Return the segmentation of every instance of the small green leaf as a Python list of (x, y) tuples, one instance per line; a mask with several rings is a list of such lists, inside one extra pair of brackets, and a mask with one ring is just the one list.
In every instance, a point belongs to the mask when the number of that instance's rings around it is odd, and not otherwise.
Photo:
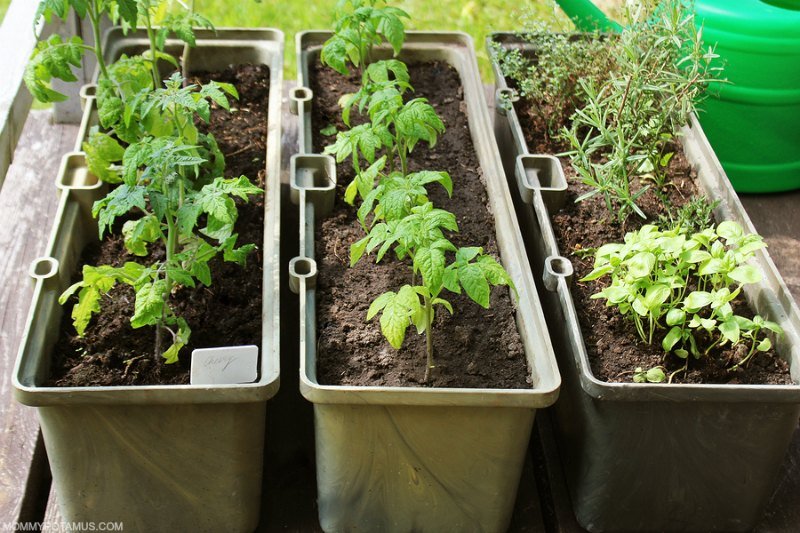
[(613, 266), (609, 264), (605, 264), (594, 269), (587, 275), (579, 280), (580, 282), (592, 281), (601, 278), (615, 270)]
[(351, 268), (357, 263), (364, 254), (366, 250), (368, 244), (370, 240), (370, 236), (367, 236), (352, 244), (350, 248), (350, 264)]
[(490, 288), (488, 283), (482, 270), (478, 265), (472, 264), (468, 264), (458, 268), (458, 280), (468, 296), (474, 301), (485, 308), (489, 309)]
[(740, 337), (740, 329), (737, 321), (732, 317), (727, 320), (719, 324), (718, 328), (723, 337), (729, 341), (733, 344), (739, 343)]
[(724, 221), (718, 225), (716, 232), (719, 236), (727, 240), (737, 241), (743, 237), (744, 233), (742, 226), (735, 222), (731, 221)]
[(320, 130), (320, 133), (325, 136), (334, 136), (337, 134), (337, 130), (335, 126), (336, 125), (330, 124), (324, 128)]
[(740, 265), (730, 272), (728, 273), (728, 277), (742, 284), (758, 283), (762, 278), (760, 271), (755, 267), (751, 265)]
[(703, 291), (694, 291), (685, 298), (683, 303), (686, 311), (690, 313), (695, 313), (712, 303), (712, 296), (710, 293)]
[(666, 317), (666, 322), (668, 326), (676, 326), (684, 324), (686, 313), (682, 310), (677, 308), (673, 308), (668, 311)]
[(662, 342), (662, 348), (667, 352), (671, 351), (674, 346), (682, 339), (683, 335), (683, 329), (679, 326), (673, 326), (664, 338)]
[(649, 252), (640, 252), (632, 257), (632, 258), (626, 261), (630, 274), (636, 279), (640, 279), (648, 277), (654, 268), (656, 261), (655, 255)]
[(154, 325), (161, 319), (167, 296), (167, 286), (166, 281), (162, 279), (143, 284), (137, 291), (134, 307), (134, 314), (130, 321), (133, 328), (137, 328), (149, 325)]
[(658, 367), (655, 367), (648, 370), (645, 375), (647, 381), (651, 383), (660, 383), (666, 381), (666, 376), (662, 368)]

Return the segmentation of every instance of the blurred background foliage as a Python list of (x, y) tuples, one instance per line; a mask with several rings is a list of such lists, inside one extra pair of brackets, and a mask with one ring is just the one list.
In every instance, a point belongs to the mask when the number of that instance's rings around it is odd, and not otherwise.
[[(515, 0), (390, 0), (391, 4), (406, 10), (412, 17), (406, 28), (416, 30), (462, 31), (471, 35), (474, 40), (482, 77), (487, 82), (493, 81), (484, 44), (486, 36), (493, 31), (522, 29), (524, 18), (532, 17), (553, 20), (555, 9), (552, 0), (538, 0), (530, 2)], [(297, 32), (309, 29), (331, 29), (337, 0), (248, 0), (194, 0), (196, 11), (210, 19), (216, 26), (273, 27), (282, 30), (286, 36), (285, 79), (296, 78), (294, 37)], [(0, 18), (4, 15), (11, 0), (0, 0)], [(39, 0), (19, 0), (32, 2)]]

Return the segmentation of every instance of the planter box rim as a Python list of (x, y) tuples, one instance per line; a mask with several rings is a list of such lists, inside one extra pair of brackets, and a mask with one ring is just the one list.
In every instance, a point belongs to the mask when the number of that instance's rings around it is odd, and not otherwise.
[[(522, 272), (516, 286), (525, 286), (527, 303), (533, 307), (531, 325), (540, 320), (537, 336), (541, 338), (537, 355), (528, 355), (529, 361), (540, 357), (549, 359), (548, 375), (539, 375), (537, 371), (540, 367), (533, 368), (535, 385), (525, 389), (459, 388), (426, 387), (422, 386), (404, 387), (321, 385), (310, 377), (305, 354), (301, 348), (300, 388), (304, 397), (313, 403), (324, 404), (445, 406), (507, 407), (531, 409), (549, 406), (557, 400), (561, 381), (538, 297), (535, 289), (508, 191), (505, 188), (509, 208), (502, 212), (492, 207), (498, 235), (507, 224), (516, 229), (516, 240), (522, 251), (509, 252), (511, 244), (501, 254), (504, 263), (517, 260), (519, 264), (514, 272)], [(475, 141), (478, 133), (474, 133), (475, 150), (485, 175), (489, 194), (489, 176), (496, 175), (505, 180), (483, 94), (483, 87), (476, 70), (467, 67), (468, 62), (476, 63), (471, 36), (462, 32), (406, 32), (406, 41), (399, 57), (423, 51), (429, 53), (434, 48), (455, 48), (462, 57), (464, 68), (452, 64), (459, 72), (471, 128), (484, 128), (486, 140)], [(298, 87), (309, 87), (303, 71), (307, 72), (306, 57), (334, 33), (330, 31), (313, 30), (298, 33), (296, 37), (298, 64)], [(301, 124), (311, 124), (304, 103), (300, 103)], [(521, 314), (523, 305), (515, 299), (516, 314)], [(305, 150), (301, 139), (300, 155), (310, 155)], [(316, 364), (316, 355), (309, 357), (309, 364)], [(523, 329), (517, 318), (518, 327), (524, 339)], [(505, 207), (505, 197), (496, 204)], [(305, 299), (301, 288), (301, 300)], [(490, 207), (493, 201), (490, 194)]]
[[(208, 30), (198, 30), (198, 46), (192, 50), (215, 48), (228, 43), (264, 50), (269, 54), (270, 87), (268, 101), (268, 120), (265, 192), (265, 216), (264, 239), (260, 245), (264, 251), (262, 287), (263, 300), (259, 376), (257, 382), (242, 384), (207, 385), (133, 385), (86, 387), (45, 387), (31, 384), (32, 376), (26, 376), (25, 368), (30, 360), (40, 357), (41, 353), (28, 353), (28, 337), (35, 325), (40, 297), (46, 285), (58, 275), (58, 268), (48, 276), (36, 276), (31, 305), (15, 365), (12, 380), (15, 398), (21, 403), (32, 406), (53, 406), (91, 404), (105, 405), (112, 404), (199, 404), (263, 402), (276, 394), (280, 383), (279, 353), (280, 349), (279, 326), (280, 263), (279, 254), (280, 224), (280, 138), (284, 36), (282, 31), (269, 28), (218, 28), (216, 34)], [(44, 259), (59, 262), (55, 257), (57, 249), (56, 237), (65, 211), (72, 205), (76, 204), (78, 191), (66, 190), (61, 193), (46, 253), (33, 263)], [(114, 39), (129, 40), (142, 39), (135, 30), (125, 35), (119, 26), (108, 29), (104, 35), (106, 51), (110, 53)], [(226, 34), (250, 33), (252, 39), (225, 40)], [(84, 123), (92, 111), (92, 105), (87, 105), (84, 110)]]

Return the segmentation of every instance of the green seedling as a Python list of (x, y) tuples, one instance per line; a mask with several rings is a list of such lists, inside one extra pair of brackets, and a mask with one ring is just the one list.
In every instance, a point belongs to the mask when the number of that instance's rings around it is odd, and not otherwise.
[[(408, 329), (414, 326), (419, 334), (425, 333), (427, 360), (424, 381), (428, 382), (434, 365), (433, 332), (436, 308), (443, 307), (450, 313), (454, 312), (452, 304), (442, 296), (443, 289), (458, 294), (464, 291), (469, 298), (485, 308), (489, 308), (491, 287), (498, 285), (514, 286), (510, 276), (496, 260), (478, 247), (457, 248), (446, 238), (445, 233), (458, 231), (455, 214), (435, 207), (428, 197), (427, 186), (437, 182), (452, 197), (453, 183), (449, 173), (426, 170), (410, 173), (408, 169), (408, 156), (421, 140), (433, 147), (446, 127), (425, 98), (415, 98), (404, 103), (404, 94), (412, 89), (406, 64), (394, 59), (370, 63), (370, 49), (381, 42), (382, 31), (397, 55), (404, 40), (400, 18), (408, 15), (393, 8), (375, 9), (376, 1), (344, 0), (339, 6), (350, 4), (355, 11), (337, 21), (336, 34), (324, 45), (321, 60), (343, 74), (347, 74), (347, 60), (362, 70), (362, 84), (356, 93), (346, 95), (340, 100), (343, 122), (349, 126), (353, 107), (369, 117), (368, 122), (337, 133), (335, 143), (325, 148), (325, 153), (334, 154), (338, 163), (350, 158), (356, 175), (345, 191), (344, 200), (351, 205), (360, 197), (357, 217), (367, 235), (350, 246), (351, 267), (367, 254), (376, 253), (376, 261), (381, 261), (391, 249), (399, 260), (411, 259), (411, 283), (403, 285), (398, 291), (388, 291), (375, 298), (367, 311), (367, 321), (379, 316), (382, 334), (395, 349), (401, 348)], [(399, 160), (399, 169), (395, 169), (395, 160)]]
[(529, 109), (539, 123), (548, 142), (558, 140), (561, 129), (575, 110), (583, 105), (584, 97), (579, 80), (592, 80), (599, 85), (605, 82), (616, 67), (615, 57), (608, 51), (609, 43), (607, 39), (597, 34), (579, 38), (566, 33), (564, 29), (539, 20), (535, 20), (526, 24), (520, 35), (535, 46), (535, 57), (525, 54), (517, 48), (505, 48), (498, 42), (490, 42), (490, 52), (498, 64), (505, 78), (511, 81), (519, 96), (531, 102)]
[[(196, 155), (203, 157), (203, 165), (212, 174), (221, 174), (224, 169), (224, 158), (213, 136), (200, 133), (195, 124), (195, 117), (207, 123), (210, 118), (210, 107), (212, 102), (227, 110), (229, 106), (228, 96), (239, 98), (235, 88), (229, 84), (212, 82), (202, 86), (190, 85), (186, 86), (182, 77), (176, 73), (164, 82), (164, 87), (153, 91), (146, 87), (138, 91), (126, 100), (119, 100), (119, 105), (110, 110), (100, 107), (101, 126), (106, 121), (111, 127), (103, 132), (96, 127), (91, 130), (89, 140), (83, 144), (89, 169), (101, 180), (111, 183), (120, 183), (121, 163), (125, 148), (117, 139), (121, 139), (134, 144), (144, 136), (153, 139), (171, 137), (178, 139), (181, 143), (196, 146)], [(121, 65), (127, 65), (128, 61), (124, 60), (112, 66), (112, 70)], [(108, 104), (113, 98), (104, 101)], [(131, 58), (133, 64), (139, 63)], [(140, 66), (139, 75), (143, 74)]]
[(679, 371), (687, 369), (689, 354), (696, 358), (707, 357), (715, 347), (744, 342), (751, 346), (748, 355), (731, 367), (731, 371), (746, 363), (756, 351), (767, 351), (772, 344), (763, 332), (782, 333), (779, 326), (758, 316), (751, 320), (734, 313), (732, 303), (740, 294), (743, 286), (761, 281), (760, 271), (748, 263), (758, 250), (766, 246), (759, 235), (745, 233), (740, 225), (730, 220), (691, 235), (683, 227), (663, 231), (652, 225), (645, 225), (640, 230), (626, 234), (624, 243), (607, 244), (596, 250), (594, 268), (581, 282), (610, 277), (612, 283), (591, 297), (605, 299), (608, 306), (613, 306), (633, 321), (642, 340), (652, 345), (656, 330), (667, 330), (661, 343), (664, 350), (688, 361)]
[(370, 164), (374, 163), (378, 150), (385, 149), (389, 155), (387, 160), (391, 171), (394, 166), (395, 158), (399, 159), (402, 175), (408, 174), (408, 156), (420, 141), (426, 142), (430, 147), (434, 146), (445, 128), (443, 122), (425, 98), (415, 98), (403, 104), (401, 96), (388, 91), (380, 91), (373, 94), (369, 104), (370, 122), (355, 127), (337, 134), (335, 143), (325, 148), (325, 154), (334, 154), (338, 163), (351, 156), (356, 173), (361, 171), (360, 161), (363, 159)]
[(405, 40), (405, 28), (402, 19), (410, 16), (401, 9), (391, 6), (380, 0), (339, 0), (336, 7), (337, 19), (335, 23), (334, 35), (323, 45), (320, 58), (322, 63), (345, 75), (349, 74), (348, 62), (361, 71), (371, 62), (373, 47), (387, 41), (397, 56)]
[[(78, 334), (82, 336), (93, 314), (100, 312), (100, 298), (118, 283), (130, 284), (136, 292), (135, 311), (130, 321), (133, 327), (156, 326), (155, 355), (157, 360), (163, 357), (168, 364), (176, 362), (181, 349), (188, 341), (191, 332), (185, 320), (175, 314), (169, 303), (170, 296), (178, 285), (194, 288), (198, 282), (208, 286), (213, 281), (208, 262), (221, 252), (225, 260), (243, 264), (249, 252), (256, 248), (252, 243), (236, 248), (237, 235), (232, 231), (239, 213), (232, 197), (238, 197), (246, 201), (250, 195), (263, 192), (243, 176), (235, 179), (217, 178), (197, 190), (189, 177), (204, 161), (196, 155), (196, 147), (182, 144), (175, 138), (147, 139), (128, 147), (125, 153), (124, 181), (104, 198), (94, 204), (93, 213), (98, 219), (101, 238), (120, 216), (135, 212), (140, 217), (125, 222), (122, 230), (126, 247), (134, 256), (149, 257), (149, 246), (157, 242), (165, 249), (165, 258), (145, 265), (130, 261), (121, 267), (84, 267), (83, 278), (64, 292), (58, 300), (63, 304), (78, 290), (78, 303), (73, 307), (72, 317)], [(172, 342), (167, 349), (163, 348), (162, 336), (164, 331), (170, 333)], [(205, 216), (205, 227), (197, 229), (201, 214)]]
[[(213, 29), (212, 23), (181, 3), (179, 11), (167, 11), (168, 0), (41, 0), (35, 19), (66, 18), (71, 10), (92, 23), (95, 45), (89, 48), (78, 36), (65, 41), (56, 34), (38, 45), (27, 68), (24, 79), (32, 94), (41, 101), (59, 101), (66, 98), (48, 86), (53, 79), (76, 81), (71, 68), (80, 66), (84, 52), (93, 52), (99, 64), (97, 103), (100, 126), (93, 128), (84, 146), (90, 171), (100, 179), (114, 185), (106, 197), (96, 202), (93, 208), (101, 238), (114, 227), (120, 216), (128, 218), (121, 228), (125, 246), (131, 254), (144, 258), (144, 262), (128, 261), (122, 267), (86, 265), (83, 270), (83, 279), (69, 288), (59, 299), (62, 304), (78, 293), (72, 316), (78, 335), (83, 335), (94, 314), (101, 312), (101, 298), (120, 282), (132, 286), (136, 294), (132, 327), (155, 326), (155, 359), (174, 363), (191, 336), (189, 325), (171, 308), (170, 297), (179, 286), (211, 285), (210, 260), (221, 253), (224, 260), (243, 264), (254, 245), (236, 246), (237, 236), (233, 229), (239, 213), (233, 198), (247, 201), (249, 196), (263, 192), (245, 177), (223, 179), (224, 159), (213, 136), (200, 133), (195, 122), (209, 120), (212, 103), (229, 110), (228, 97), (239, 98), (232, 85), (212, 82), (202, 86), (189, 85), (178, 72), (162, 83), (158, 62), (163, 61), (180, 70), (179, 61), (165, 52), (166, 39), (173, 34), (189, 46), (196, 45), (194, 27)], [(105, 62), (100, 35), (100, 19), (105, 16), (122, 25), (124, 32), (141, 24), (145, 28), (150, 47), (140, 55), (120, 58), (110, 65)], [(162, 337), (168, 331), (172, 341), (165, 350)], [(151, 254), (153, 245), (164, 249), (164, 256)]]

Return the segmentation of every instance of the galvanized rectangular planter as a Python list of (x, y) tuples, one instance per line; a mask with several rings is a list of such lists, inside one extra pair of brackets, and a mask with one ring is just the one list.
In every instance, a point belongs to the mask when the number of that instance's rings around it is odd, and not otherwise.
[[(327, 32), (304, 32), (297, 37), (299, 86), (292, 95), (292, 108), (300, 115), (299, 155), (293, 156), (291, 174), (293, 199), (300, 207), (300, 256), (290, 262), (291, 288), (300, 295), (300, 374), (302, 395), (314, 403), (319, 516), (324, 531), (504, 531), (508, 526), (536, 409), (553, 404), (561, 384), (552, 349), (496, 148), (470, 37), (457, 33), (408, 33), (400, 60), (445, 60), (460, 73), (472, 137), (484, 174), (494, 217), (502, 260), (519, 290), (517, 322), (525, 347), (533, 382), (532, 389), (514, 390), (331, 386), (316, 382), (316, 331), (314, 230), (317, 222), (327, 216), (333, 206), (335, 190), (335, 165), (331, 157), (311, 153), (311, 115), (313, 96), (309, 88), (309, 66), (318, 56), (322, 44), (331, 34)], [(382, 48), (377, 55), (386, 57), (390, 53)]]
[[(14, 374), (15, 396), (20, 402), (37, 407), (63, 520), (69, 523), (123, 522), (126, 531), (251, 531), (258, 525), (261, 494), (266, 402), (279, 387), (279, 213), (280, 133), (283, 33), (270, 29), (219, 30), (216, 36), (200, 31), (197, 47), (191, 51), (194, 69), (219, 69), (233, 63), (254, 62), (267, 64), (271, 68), (266, 169), (267, 173), (264, 240), (262, 335), (259, 377), (255, 383), (231, 385), (132, 386), (59, 388), (42, 386), (50, 374), (51, 354), (64, 310), (56, 300), (69, 285), (84, 246), (98, 239), (97, 223), (91, 216), (91, 204), (105, 194), (105, 186), (86, 170), (84, 155), (78, 151), (65, 156), (57, 182), (60, 198), (54, 226), (45, 256), (32, 263), (31, 274), (35, 281), (33, 301)], [(142, 34), (123, 35), (117, 29), (108, 33), (107, 49), (111, 57), (143, 47)], [(97, 114), (89, 94), (79, 144)]]
[[(590, 531), (746, 531), (756, 524), (774, 488), (778, 472), (800, 413), (800, 313), (768, 254), (760, 250), (755, 261), (765, 280), (744, 290), (753, 310), (781, 324), (786, 334), (777, 343), (778, 352), (790, 363), (794, 385), (785, 386), (606, 383), (593, 377), (570, 290), (572, 264), (559, 253), (549, 215), (563, 205), (566, 183), (555, 158), (529, 154), (516, 110), (496, 106), (495, 129), (509, 183), (513, 184), (513, 195), (535, 276), (542, 282), (541, 295), (563, 379), (563, 394), (553, 409), (557, 439), (573, 506), (579, 522)], [(681, 132), (686, 157), (697, 170), (699, 185), (709, 198), (721, 200), (715, 214), (718, 220), (736, 220), (749, 232), (756, 232), (726, 177), (696, 118)], [(494, 66), (498, 101), (514, 97), (495, 62)], [(505, 45), (534, 49), (512, 34), (491, 35)]]

